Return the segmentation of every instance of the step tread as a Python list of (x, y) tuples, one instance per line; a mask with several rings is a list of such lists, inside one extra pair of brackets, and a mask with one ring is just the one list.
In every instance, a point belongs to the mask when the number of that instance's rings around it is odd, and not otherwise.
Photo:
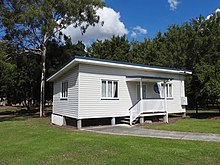
[(126, 120), (121, 120), (121, 122), (126, 123), (130, 123), (130, 121)]
[(139, 115), (142, 117), (147, 116), (159, 116), (166, 115), (166, 113), (150, 113), (146, 114), (143, 114)]
[(166, 113), (166, 111), (158, 111), (146, 112), (146, 111), (141, 114), (148, 114), (161, 113)]

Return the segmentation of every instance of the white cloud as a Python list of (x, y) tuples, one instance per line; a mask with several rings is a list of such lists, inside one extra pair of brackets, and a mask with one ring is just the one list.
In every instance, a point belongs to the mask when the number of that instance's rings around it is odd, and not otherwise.
[(132, 30), (131, 36), (132, 38), (136, 38), (137, 37), (137, 33), (133, 31)]
[(132, 28), (131, 35), (129, 35), (133, 38), (136, 38), (138, 36), (147, 34), (147, 29), (145, 29), (140, 26), (136, 26)]
[[(114, 35), (118, 35), (120, 36), (128, 34), (128, 31), (125, 26), (123, 22), (120, 21), (120, 13), (117, 12), (112, 9), (107, 7), (103, 7), (102, 9), (98, 9), (96, 14), (100, 16), (100, 23), (96, 24), (96, 26), (89, 26), (85, 34), (82, 35), (80, 30), (79, 28), (75, 28), (71, 26), (70, 26), (63, 30), (63, 33), (68, 36), (70, 36), (73, 43), (75, 43), (78, 41), (82, 41), (86, 44), (90, 44), (93, 41), (97, 39), (101, 40), (109, 38), (113, 37), (111, 36)], [(102, 21), (104, 21), (104, 25), (102, 27), (101, 22)]]
[(170, 6), (170, 10), (175, 10), (176, 9), (178, 4), (179, 4), (178, 0), (168, 0), (168, 2)]
[[(215, 13), (220, 12), (220, 8), (218, 8), (213, 12)], [(214, 15), (212, 14), (211, 14), (207, 16), (206, 19), (206, 20), (210, 18), (210, 17)]]
[(139, 26), (134, 27), (133, 29), (138, 31), (139, 33), (143, 34), (147, 34), (147, 30)]

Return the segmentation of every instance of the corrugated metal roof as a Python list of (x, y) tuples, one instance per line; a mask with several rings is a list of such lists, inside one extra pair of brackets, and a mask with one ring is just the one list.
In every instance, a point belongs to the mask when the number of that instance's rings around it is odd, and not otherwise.
[(114, 67), (120, 66), (121, 67), (127, 67), (125, 66), (132, 68), (132, 67), (137, 69), (148, 69), (159, 70), (169, 72), (175, 72), (181, 74), (179, 73), (186, 74), (191, 74), (191, 71), (178, 69), (174, 68), (163, 67), (159, 66), (153, 66), (141, 64), (136, 64), (127, 62), (115, 61), (103, 59), (95, 58), (80, 56), (75, 56), (75, 58), (74, 58), (69, 61), (64, 65), (57, 70), (57, 71), (47, 78), (47, 81), (49, 81), (62, 73), (63, 71), (72, 66), (72, 64), (77, 63), (77, 62), (80, 63), (86, 62), (87, 63), (94, 63), (97, 65), (103, 64), (108, 65), (106, 64), (110, 65), (110, 64), (114, 65)]
[(184, 70), (175, 68), (163, 67), (159, 66), (155, 66), (140, 64), (131, 63), (129, 62), (115, 61), (103, 59), (95, 58), (81, 56), (77, 56), (74, 58), (83, 59), (95, 61), (105, 62), (117, 64), (121, 64), (133, 66), (137, 66), (150, 68), (163, 69), (171, 70), (180, 71), (185, 71), (190, 72), (192, 71), (186, 70)]

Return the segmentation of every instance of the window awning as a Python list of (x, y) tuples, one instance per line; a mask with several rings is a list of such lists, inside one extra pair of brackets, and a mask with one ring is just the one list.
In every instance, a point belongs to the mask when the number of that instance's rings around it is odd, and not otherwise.
[(161, 77), (151, 76), (147, 76), (136, 75), (132, 76), (126, 76), (126, 81), (140, 81), (142, 78), (142, 81), (149, 82), (158, 82), (165, 81), (169, 81), (173, 80), (173, 78), (167, 77)]

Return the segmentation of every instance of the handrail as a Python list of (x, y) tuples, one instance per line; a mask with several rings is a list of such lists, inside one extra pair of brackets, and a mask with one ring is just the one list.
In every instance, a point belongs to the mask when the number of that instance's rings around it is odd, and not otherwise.
[(129, 111), (137, 104), (142, 100), (140, 98), (136, 103), (129, 108)]
[(133, 105), (129, 108), (130, 118), (130, 125), (132, 125), (133, 121), (139, 117), (142, 113), (157, 112), (165, 111), (165, 104), (164, 106), (163, 101), (165, 99), (158, 99), (154, 98), (156, 99), (140, 99)]
[(130, 125), (132, 125), (132, 123), (139, 115), (140, 117), (140, 115), (142, 112), (142, 105), (141, 107), (142, 101), (141, 103), (142, 100), (141, 99), (139, 100), (129, 109), (130, 115)]
[(164, 104), (164, 100), (160, 99), (147, 99), (143, 100), (143, 111), (146, 112), (162, 111), (166, 110), (165, 109)]

